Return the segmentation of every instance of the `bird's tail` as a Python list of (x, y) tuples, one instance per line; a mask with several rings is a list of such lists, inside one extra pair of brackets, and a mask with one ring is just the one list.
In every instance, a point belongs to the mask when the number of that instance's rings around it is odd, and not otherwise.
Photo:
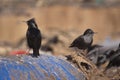
[(69, 48), (73, 47), (72, 43), (69, 47)]
[(39, 49), (33, 49), (33, 55), (34, 57), (38, 57), (40, 54), (39, 53)]
[(73, 47), (71, 46), (70, 44), (69, 48)]

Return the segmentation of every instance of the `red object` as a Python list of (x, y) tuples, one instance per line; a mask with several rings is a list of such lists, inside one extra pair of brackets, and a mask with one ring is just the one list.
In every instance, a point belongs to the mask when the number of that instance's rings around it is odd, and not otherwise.
[(16, 50), (9, 53), (12, 55), (19, 55), (25, 54), (29, 53), (24, 50)]

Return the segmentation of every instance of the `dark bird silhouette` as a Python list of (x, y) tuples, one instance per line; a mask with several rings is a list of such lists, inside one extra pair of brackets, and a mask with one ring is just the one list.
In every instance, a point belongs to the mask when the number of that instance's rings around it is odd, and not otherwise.
[(91, 45), (93, 41), (93, 36), (95, 32), (92, 31), (94, 30), (88, 29), (83, 33), (85, 34), (81, 35), (75, 39), (69, 47), (73, 47), (77, 48), (81, 50), (85, 50), (89, 48)]
[(120, 45), (119, 43), (118, 49), (114, 52), (112, 56), (111, 55), (109, 59), (109, 63), (106, 68), (107, 69), (108, 69), (112, 67), (116, 67), (114, 66), (119, 67), (120, 65)]
[(34, 18), (33, 18), (27, 21), (27, 23), (28, 27), (26, 35), (27, 39), (27, 43), (29, 48), (33, 49), (33, 56), (36, 57), (40, 55), (39, 52), (39, 50), (41, 46), (41, 39), (42, 39), (40, 30), (39, 30)]

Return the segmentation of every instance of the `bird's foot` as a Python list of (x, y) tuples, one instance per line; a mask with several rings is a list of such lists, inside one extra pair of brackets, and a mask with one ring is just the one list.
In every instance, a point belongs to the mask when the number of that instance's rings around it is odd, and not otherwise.
[(38, 55), (31, 55), (33, 56), (31, 57), (38, 58)]
[(41, 55), (36, 55), (30, 54), (29, 55), (35, 58), (37, 58)]

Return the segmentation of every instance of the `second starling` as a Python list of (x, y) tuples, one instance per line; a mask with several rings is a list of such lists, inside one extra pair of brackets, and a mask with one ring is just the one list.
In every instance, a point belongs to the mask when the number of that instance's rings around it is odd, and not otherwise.
[(93, 41), (93, 36), (95, 33), (92, 29), (88, 29), (83, 33), (85, 34), (81, 35), (75, 39), (69, 47), (73, 47), (77, 48), (81, 50), (85, 50), (89, 48), (91, 45)]
[(39, 50), (41, 46), (41, 39), (42, 39), (40, 30), (39, 30), (34, 18), (33, 18), (27, 21), (27, 23), (28, 27), (26, 35), (27, 39), (27, 43), (29, 48), (33, 49), (33, 56), (36, 57), (40, 55), (39, 52)]

